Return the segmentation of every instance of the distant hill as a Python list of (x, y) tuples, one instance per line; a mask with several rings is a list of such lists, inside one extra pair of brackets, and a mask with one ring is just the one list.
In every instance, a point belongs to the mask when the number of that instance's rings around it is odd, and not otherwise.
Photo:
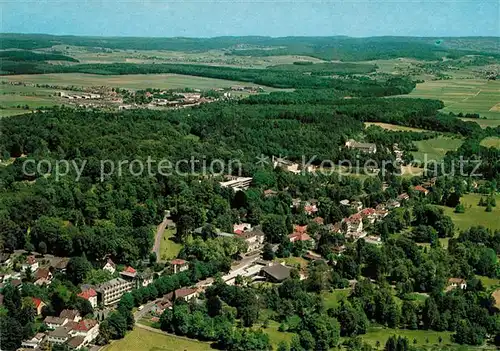
[(306, 55), (327, 60), (356, 61), (405, 57), (427, 60), (436, 60), (445, 56), (455, 58), (470, 54), (492, 55), (500, 57), (499, 37), (491, 37), (422, 38), (418, 37), (382, 37), (354, 38), (342, 36), (320, 37), (280, 37), (276, 38), (256, 36), (233, 37), (195, 38), (113, 37), (60, 36), (41, 34), (22, 34), (2, 33), (0, 37), (0, 49), (19, 49), (30, 50), (51, 47), (55, 45), (69, 45), (95, 48), (145, 50), (163, 50), (201, 52), (212, 50), (226, 50), (228, 55), (257, 56), (290, 55)]

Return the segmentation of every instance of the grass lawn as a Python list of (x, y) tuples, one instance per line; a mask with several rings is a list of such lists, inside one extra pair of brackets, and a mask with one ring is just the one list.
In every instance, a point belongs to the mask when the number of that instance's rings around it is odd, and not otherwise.
[(483, 139), (480, 144), (483, 146), (488, 147), (492, 147), (500, 149), (500, 138), (498, 137), (488, 137), (484, 139)]
[(205, 351), (212, 350), (210, 344), (178, 337), (174, 336), (165, 335), (153, 332), (136, 327), (135, 329), (127, 334), (124, 339), (115, 342), (104, 348), (104, 351), (183, 351)]
[(349, 288), (345, 289), (337, 289), (333, 291), (329, 292), (321, 292), (324, 303), (325, 309), (333, 308), (337, 307), (342, 300), (347, 299), (347, 297), (350, 293), (352, 289)]
[(500, 229), (500, 222), (499, 218), (500, 212), (500, 196), (498, 193), (496, 196), (497, 207), (493, 207), (492, 212), (486, 212), (484, 207), (477, 206), (480, 198), (486, 199), (486, 196), (478, 194), (469, 194), (465, 194), (460, 200), (465, 208), (465, 213), (457, 214), (459, 213), (454, 213), (454, 209), (449, 207), (439, 206), (444, 209), (445, 213), (451, 217), (458, 230), (465, 230), (473, 226), (481, 225), (494, 230), (496, 229)]
[[(442, 332), (418, 330), (410, 330), (396, 329), (377, 327), (370, 327), (366, 334), (360, 336), (366, 342), (375, 347), (377, 341), (379, 341), (381, 346), (385, 345), (388, 338), (393, 335), (397, 335), (408, 338), (411, 345), (414, 345), (412, 340), (417, 339), (416, 346), (435, 345), (439, 345), (439, 336), (442, 336), (442, 345), (452, 344), (451, 337), (452, 332)], [(429, 343), (426, 343), (426, 338), (429, 338)]]
[(422, 132), (426, 132), (426, 130), (422, 129), (409, 127), (396, 125), (392, 124), (375, 122), (364, 122), (366, 129), (370, 126), (378, 126), (384, 129), (392, 131), (403, 131)]
[(283, 263), (288, 266), (295, 267), (299, 267), (302, 269), (306, 268), (309, 262), (305, 259), (301, 257), (295, 257), (291, 256), (293, 257), (281, 258), (276, 258), (275, 261), (278, 262)]
[(166, 260), (176, 258), (182, 248), (182, 245), (172, 240), (175, 233), (175, 229), (171, 229), (167, 228), (164, 233), (162, 239), (160, 243), (160, 260)]
[(499, 120), (497, 125), (500, 124), (500, 109), (496, 107), (500, 102), (500, 81), (495, 81), (483, 79), (449, 79), (451, 80), (428, 81), (417, 84), (417, 87), (407, 97), (419, 98), (438, 99), (443, 101), (445, 105), (444, 112), (467, 113), (477, 113), (489, 119)]
[(270, 320), (269, 323), (268, 327), (263, 329), (264, 332), (269, 335), (270, 340), (274, 348), (277, 348), (278, 344), (282, 341), (286, 341), (286, 342), (290, 343), (294, 333), (288, 332), (280, 332), (278, 329), (280, 324), (276, 321)]
[(500, 279), (485, 277), (487, 276), (477, 276), (478, 279), (481, 280), (482, 283), (486, 290), (500, 288)]
[(441, 136), (436, 138), (427, 140), (420, 140), (413, 143), (418, 147), (418, 151), (412, 153), (415, 159), (423, 162), (424, 160), (431, 161), (433, 160), (438, 161), (442, 160), (445, 155), (448, 151), (456, 150), (464, 142), (461, 139)]

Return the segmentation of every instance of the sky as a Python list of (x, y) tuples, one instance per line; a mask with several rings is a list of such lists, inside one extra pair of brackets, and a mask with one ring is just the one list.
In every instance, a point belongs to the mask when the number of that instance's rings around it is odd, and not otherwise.
[(404, 36), (500, 36), (500, 0), (419, 0), (394, 1), (390, 0), (304, 0), (300, 1), (288, 0), (197, 0), (32, 0), (0, 0), (1, 19), (0, 32), (62, 34), (102, 36), (207, 37), (235, 35), (290, 36), (320, 36), (343, 35), (359, 37), (391, 35)]

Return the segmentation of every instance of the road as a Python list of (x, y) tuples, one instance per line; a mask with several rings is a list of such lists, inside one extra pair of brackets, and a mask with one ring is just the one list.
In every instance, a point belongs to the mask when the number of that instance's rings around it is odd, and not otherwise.
[(160, 254), (160, 246), (162, 238), (166, 228), (169, 223), (172, 223), (172, 221), (165, 217), (162, 223), (159, 224), (157, 228), (157, 232), (156, 232), (154, 245), (151, 251), (155, 253), (157, 258), (158, 263), (161, 259)]
[(148, 313), (156, 302), (158, 300), (154, 300), (144, 305), (143, 309), (140, 311), (136, 311), (134, 314), (134, 318), (137, 324), (138, 322), (138, 321)]

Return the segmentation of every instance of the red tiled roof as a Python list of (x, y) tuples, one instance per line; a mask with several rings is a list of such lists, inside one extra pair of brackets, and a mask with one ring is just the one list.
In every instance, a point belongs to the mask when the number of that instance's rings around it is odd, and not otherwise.
[(361, 211), (362, 215), (373, 215), (376, 211), (375, 209), (371, 208), (366, 208)]
[(171, 260), (170, 263), (173, 265), (182, 265), (186, 263), (186, 261), (182, 259), (173, 259), (175, 260)]
[(294, 225), (294, 232), (297, 233), (305, 233), (307, 230), (307, 225), (302, 226), (298, 225)]
[(238, 229), (234, 231), (235, 234), (240, 235), (244, 232), (242, 231), (244, 230)]
[(40, 304), (41, 306), (42, 301), (41, 299), (33, 297), (32, 300), (36, 308), (39, 308)]
[(83, 298), (87, 300), (88, 300), (92, 297), (98, 296), (95, 290), (91, 288), (91, 289), (86, 290), (77, 295)]
[(132, 274), (136, 273), (136, 271), (133, 267), (129, 266), (127, 266), (123, 272), (125, 272), (132, 273)]
[(359, 213), (352, 215), (344, 220), (349, 223), (354, 222), (358, 222), (362, 220), (362, 218), (360, 214)]
[(423, 187), (419, 185), (418, 185), (414, 187), (414, 190), (421, 192), (428, 192), (428, 190)]
[(27, 257), (27, 263), (31, 265), (35, 263), (36, 263), (36, 261), (35, 256), (31, 255)]
[(313, 220), (314, 222), (318, 224), (322, 224), (324, 223), (324, 219), (321, 217), (315, 217)]
[(81, 331), (85, 332), (88, 331), (98, 324), (99, 323), (95, 320), (85, 319), (87, 320), (82, 320), (76, 323), (75, 324), (72, 329), (76, 331)]

